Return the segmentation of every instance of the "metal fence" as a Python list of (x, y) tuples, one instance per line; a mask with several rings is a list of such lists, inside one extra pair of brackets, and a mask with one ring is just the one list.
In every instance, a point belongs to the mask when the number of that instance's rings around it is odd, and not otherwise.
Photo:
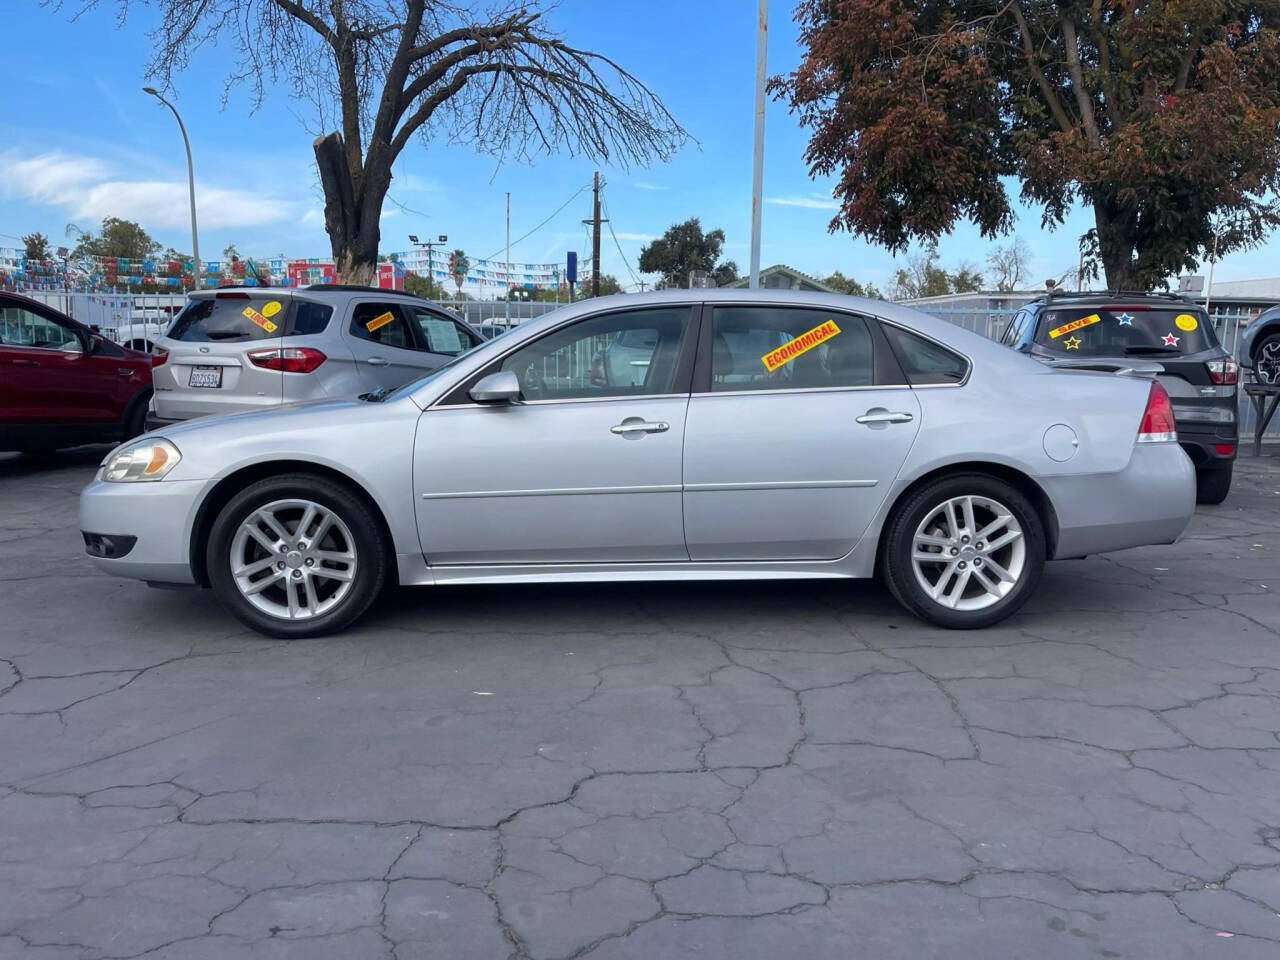
[[(999, 339), (1017, 311), (979, 311), (941, 307), (933, 308), (917, 305), (916, 309), (992, 339)], [(1242, 334), (1252, 319), (1248, 314), (1212, 310), (1210, 318), (1219, 340), (1232, 355), (1236, 356)], [(1242, 436), (1252, 436), (1257, 419), (1256, 410), (1242, 389), (1239, 393), (1238, 424)], [(1264, 435), (1267, 439), (1280, 439), (1280, 419), (1270, 425)]]

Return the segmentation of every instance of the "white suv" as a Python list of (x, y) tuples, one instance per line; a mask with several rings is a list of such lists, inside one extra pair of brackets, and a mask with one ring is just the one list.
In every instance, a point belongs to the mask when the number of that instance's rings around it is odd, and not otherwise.
[(167, 333), (156, 342), (152, 353), (154, 394), (146, 423), (148, 430), (200, 416), (244, 411), (304, 400), (354, 397), (383, 388), (392, 389), (441, 365), (484, 340), (473, 327), (422, 299), (406, 294), (363, 287), (330, 285), (301, 288), (227, 288), (194, 293)]

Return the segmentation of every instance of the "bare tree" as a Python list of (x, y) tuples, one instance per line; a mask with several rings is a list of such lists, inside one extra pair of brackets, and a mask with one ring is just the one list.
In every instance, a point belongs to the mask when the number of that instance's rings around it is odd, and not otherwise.
[(1017, 289), (1030, 275), (1030, 263), (1031, 253), (1027, 244), (1020, 238), (1016, 238), (1007, 245), (994, 247), (987, 256), (986, 261), (997, 290), (1003, 292), (1007, 292)]
[[(161, 16), (151, 38), (156, 53), (147, 68), (148, 75), (167, 88), (198, 48), (220, 42), (239, 51), (226, 85), (248, 84), (256, 107), (270, 85), (283, 81), (312, 106), (318, 134), (313, 146), (325, 203), (325, 221), (341, 282), (369, 283), (376, 270), (381, 209), (391, 184), (393, 164), (415, 135), (425, 143), (438, 136), (505, 158), (527, 159), (538, 153), (558, 150), (624, 166), (668, 159), (688, 137), (655, 94), (631, 73), (605, 55), (569, 45), (545, 23), (538, 2), (508, 2), (487, 10), (477, 3), (424, 0), (116, 0), (123, 18), (132, 6), (156, 8)], [(46, 0), (53, 7), (91, 8), (102, 0)]]

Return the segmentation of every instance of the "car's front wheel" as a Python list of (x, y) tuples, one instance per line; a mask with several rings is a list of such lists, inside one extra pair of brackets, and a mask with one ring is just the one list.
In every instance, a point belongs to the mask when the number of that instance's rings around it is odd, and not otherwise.
[(882, 556), (885, 579), (895, 597), (911, 612), (932, 624), (951, 629), (980, 628), (995, 624), (1016, 612), (1029, 598), (1042, 573), (1046, 552), (1044, 528), (1034, 507), (1015, 487), (997, 478), (980, 474), (967, 474), (943, 478), (920, 489), (898, 505), (890, 519)]
[(383, 532), (370, 507), (346, 487), (323, 477), (301, 474), (266, 478), (247, 487), (223, 508), (213, 524), (206, 551), (207, 570), (215, 593), (237, 618), (256, 630), (278, 638), (302, 638), (340, 631), (364, 613), (383, 587), (388, 571), (388, 551)]

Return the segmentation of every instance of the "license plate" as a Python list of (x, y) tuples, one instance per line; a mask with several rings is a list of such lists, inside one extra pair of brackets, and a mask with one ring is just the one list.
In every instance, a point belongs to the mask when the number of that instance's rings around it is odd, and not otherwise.
[(189, 381), (189, 388), (220, 388), (222, 384), (222, 366), (195, 366), (190, 370)]

